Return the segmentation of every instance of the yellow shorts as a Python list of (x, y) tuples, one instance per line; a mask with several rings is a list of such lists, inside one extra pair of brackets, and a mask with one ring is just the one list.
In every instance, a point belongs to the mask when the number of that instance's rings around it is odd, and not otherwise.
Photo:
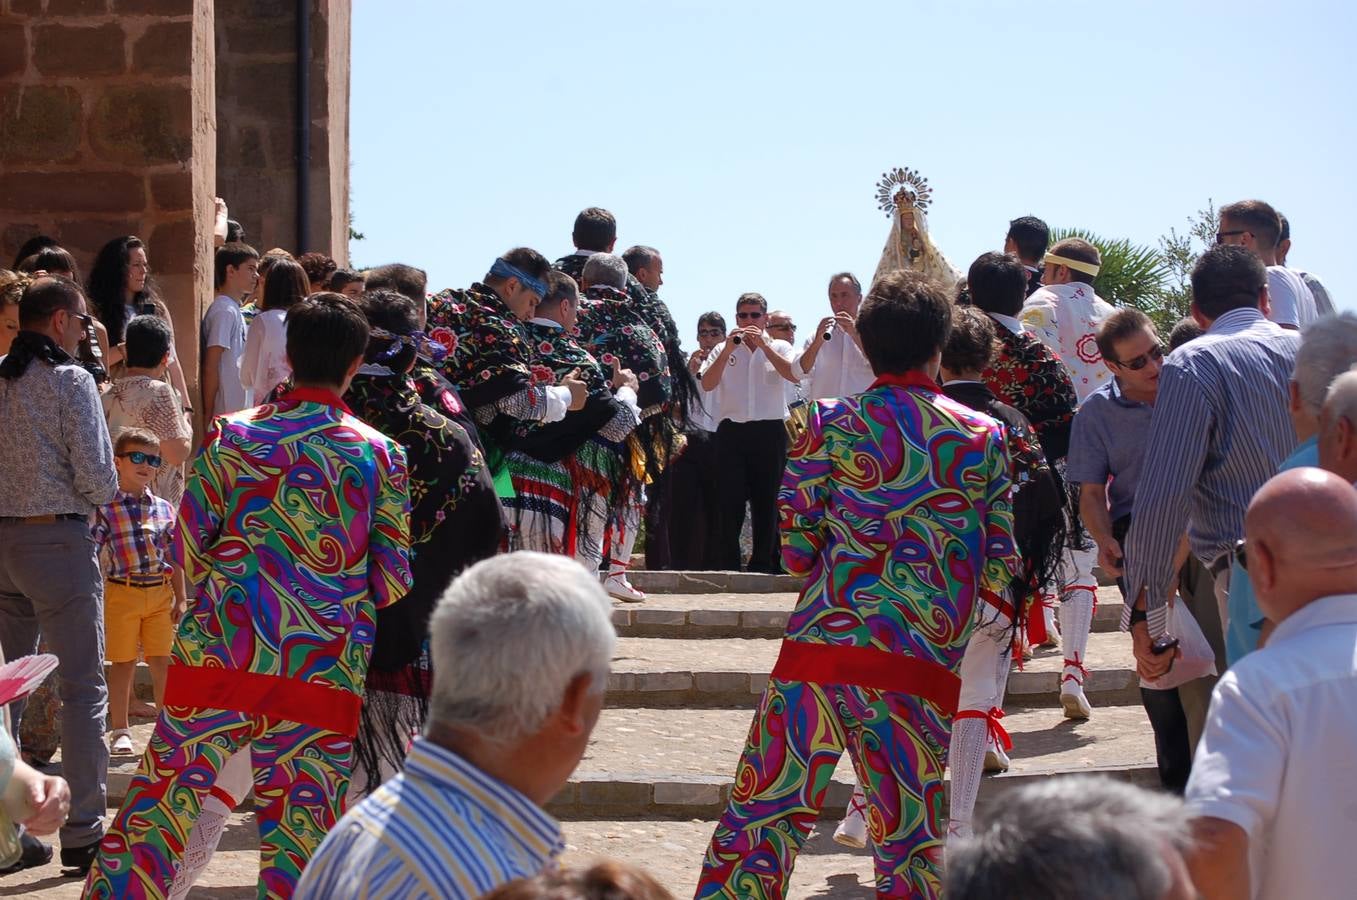
[(111, 663), (136, 662), (139, 644), (143, 657), (170, 656), (175, 633), (171, 618), (174, 594), (170, 583), (148, 587), (136, 587), (105, 580), (105, 659)]

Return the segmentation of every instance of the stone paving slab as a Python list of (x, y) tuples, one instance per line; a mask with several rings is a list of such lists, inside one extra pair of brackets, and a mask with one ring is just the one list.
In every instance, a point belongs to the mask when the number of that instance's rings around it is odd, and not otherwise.
[(745, 593), (798, 592), (804, 580), (799, 576), (727, 571), (700, 572), (696, 571), (662, 571), (633, 569), (628, 572), (628, 580), (637, 588), (648, 593), (690, 594), (707, 593)]
[[(565, 789), (552, 801), (552, 812), (567, 818), (594, 818), (627, 815), (716, 818), (723, 809), (752, 718), (748, 710), (605, 709), (581, 764)], [(981, 806), (1024, 782), (1060, 774), (1101, 771), (1142, 784), (1157, 784), (1153, 736), (1142, 708), (1112, 707), (1094, 710), (1094, 718), (1082, 722), (1063, 719), (1055, 708), (1011, 711), (1002, 721), (1013, 741), (1012, 768), (1006, 775), (986, 777), (981, 790)], [(846, 755), (839, 762), (825, 807), (827, 814), (840, 815), (854, 783), (851, 763)]]
[[(753, 705), (764, 688), (781, 644), (775, 639), (704, 639), (620, 638), (608, 684), (610, 706), (716, 707)], [(1140, 702), (1129, 638), (1121, 633), (1091, 634), (1086, 665), (1090, 672), (1085, 687), (1093, 705), (1122, 705)], [(1055, 704), (1063, 659), (1059, 650), (1044, 650), (1010, 675), (1008, 690), (1014, 705)]]
[[(713, 593), (651, 594), (646, 603), (634, 604), (614, 600), (613, 621), (620, 636), (687, 639), (708, 638), (780, 638), (784, 632), (787, 617), (797, 602), (797, 593), (774, 593), (711, 592)], [(1120, 595), (1115, 587), (1104, 587), (1099, 590), (1093, 628), (1095, 632), (1112, 632), (1118, 629), (1121, 611)]]

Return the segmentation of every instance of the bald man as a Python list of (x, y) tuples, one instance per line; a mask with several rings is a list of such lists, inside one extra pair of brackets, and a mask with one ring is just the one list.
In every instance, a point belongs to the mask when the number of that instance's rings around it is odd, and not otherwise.
[(1350, 482), (1357, 483), (1357, 371), (1349, 371), (1335, 379), (1330, 385), (1323, 404), (1319, 422), (1319, 442), (1318, 453), (1320, 466)]
[(1357, 607), (1357, 492), (1344, 477), (1306, 466), (1281, 473), (1263, 485), (1250, 503), (1245, 521), (1244, 559), (1263, 613), (1277, 625), (1268, 642), (1224, 673), (1217, 685), (1186, 793), (1198, 844), (1189, 861), (1194, 881), (1203, 898), (1347, 897), (1357, 881), (1357, 854), (1352, 853), (1353, 798), (1357, 796)]

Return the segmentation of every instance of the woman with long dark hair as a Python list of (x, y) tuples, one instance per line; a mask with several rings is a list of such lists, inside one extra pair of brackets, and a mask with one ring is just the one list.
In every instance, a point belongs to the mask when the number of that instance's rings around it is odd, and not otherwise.
[[(125, 332), (127, 322), (136, 315), (149, 314), (159, 317), (173, 328), (173, 323), (168, 308), (159, 295), (150, 273), (149, 260), (145, 244), (137, 236), (129, 235), (111, 240), (100, 249), (88, 277), (86, 293), (97, 317), (96, 331), (102, 346), (104, 361), (112, 376), (125, 359)], [(166, 374), (169, 382), (179, 394), (185, 412), (192, 412), (186, 401), (189, 396), (182, 370), (172, 345), (170, 363)]]

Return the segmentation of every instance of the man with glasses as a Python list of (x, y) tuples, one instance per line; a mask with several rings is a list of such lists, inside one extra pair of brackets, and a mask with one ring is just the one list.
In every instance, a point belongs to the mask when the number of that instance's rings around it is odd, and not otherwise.
[(1315, 297), (1299, 274), (1285, 267), (1278, 255), (1282, 231), (1281, 217), (1273, 207), (1259, 200), (1244, 200), (1222, 207), (1219, 213), (1219, 229), (1216, 235), (1216, 243), (1242, 246), (1254, 253), (1266, 265), (1270, 310), (1267, 314), (1269, 319), (1285, 328), (1300, 330), (1318, 317)]
[(793, 348), (789, 342), (771, 336), (764, 330), (768, 305), (762, 294), (743, 293), (737, 301), (737, 326), (700, 367), (701, 387), (709, 393), (710, 408), (717, 421), (717, 453), (721, 501), (720, 560), (723, 570), (741, 570), (740, 534), (748, 501), (752, 518), (753, 548), (748, 570), (774, 573), (782, 571), (778, 544), (776, 500), (785, 461), (787, 437), (783, 422), (787, 415), (784, 383), (797, 384), (792, 362)]
[(1192, 271), (1192, 313), (1207, 334), (1178, 348), (1163, 366), (1142, 469), (1151, 475), (1137, 488), (1132, 525), (1125, 542), (1127, 607), (1122, 623), (1131, 630), (1138, 671), (1143, 679), (1154, 681), (1170, 669), (1175, 652), (1154, 653), (1154, 641), (1166, 635), (1168, 604), (1178, 569), (1177, 558), (1182, 532), (1187, 529), (1191, 551), (1210, 571), (1222, 624), (1230, 625), (1226, 614), (1232, 549), (1244, 533), (1244, 513), (1253, 495), (1295, 448), (1296, 436), (1288, 407), (1300, 336), (1265, 319), (1268, 305), (1267, 275), (1259, 256), (1240, 246), (1215, 246), (1202, 255)]
[[(1079, 486), (1081, 520), (1099, 548), (1099, 563), (1105, 571), (1118, 576), (1123, 568), (1122, 544), (1131, 525), (1133, 504), (1143, 471), (1145, 449), (1165, 354), (1151, 320), (1141, 311), (1125, 307), (1108, 316), (1097, 333), (1098, 348), (1113, 377), (1084, 401), (1075, 415), (1066, 477)], [(1141, 698), (1155, 735), (1159, 774), (1163, 788), (1181, 794), (1186, 784), (1196, 743), (1202, 730), (1216, 678), (1210, 675), (1167, 690), (1141, 687)], [(1179, 595), (1220, 658), (1220, 671), (1224, 670), (1223, 641), (1210, 578), (1197, 560), (1189, 558), (1180, 572), (1177, 584)]]
[[(61, 862), (79, 875), (88, 870), (104, 833), (108, 749), (103, 736), (108, 697), (104, 671), (102, 579), (87, 521), (96, 507), (112, 502), (119, 487), (113, 451), (93, 377), (73, 358), (88, 320), (85, 298), (77, 285), (67, 278), (43, 277), (26, 287), (19, 304), (19, 330), (0, 366), (0, 496), (0, 637), (4, 658), (15, 659), (36, 651), (39, 631), (60, 661), (60, 694), (62, 701), (62, 769), (72, 791), (69, 817), (61, 830)], [(51, 850), (29, 838), (20, 864), (41, 865), (51, 859)], [(15, 723), (22, 717), (22, 702), (11, 706)]]
[[(671, 520), (681, 526), (670, 530), (671, 566), (679, 570), (697, 571), (719, 569), (722, 563), (719, 556), (720, 512), (719, 469), (716, 447), (715, 395), (701, 390), (698, 403), (690, 406), (686, 431), (686, 448), (673, 465)], [(695, 377), (714, 349), (722, 343), (727, 333), (726, 322), (720, 313), (713, 311), (699, 317), (697, 334), (698, 348), (691, 355), (688, 362), (689, 371)]]
[(856, 328), (857, 311), (862, 301), (861, 284), (851, 272), (840, 272), (830, 278), (828, 294), (832, 314), (820, 321), (814, 334), (807, 340), (795, 361), (795, 368), (808, 379), (807, 397), (812, 400), (847, 397), (867, 390), (875, 378), (863, 352)]

